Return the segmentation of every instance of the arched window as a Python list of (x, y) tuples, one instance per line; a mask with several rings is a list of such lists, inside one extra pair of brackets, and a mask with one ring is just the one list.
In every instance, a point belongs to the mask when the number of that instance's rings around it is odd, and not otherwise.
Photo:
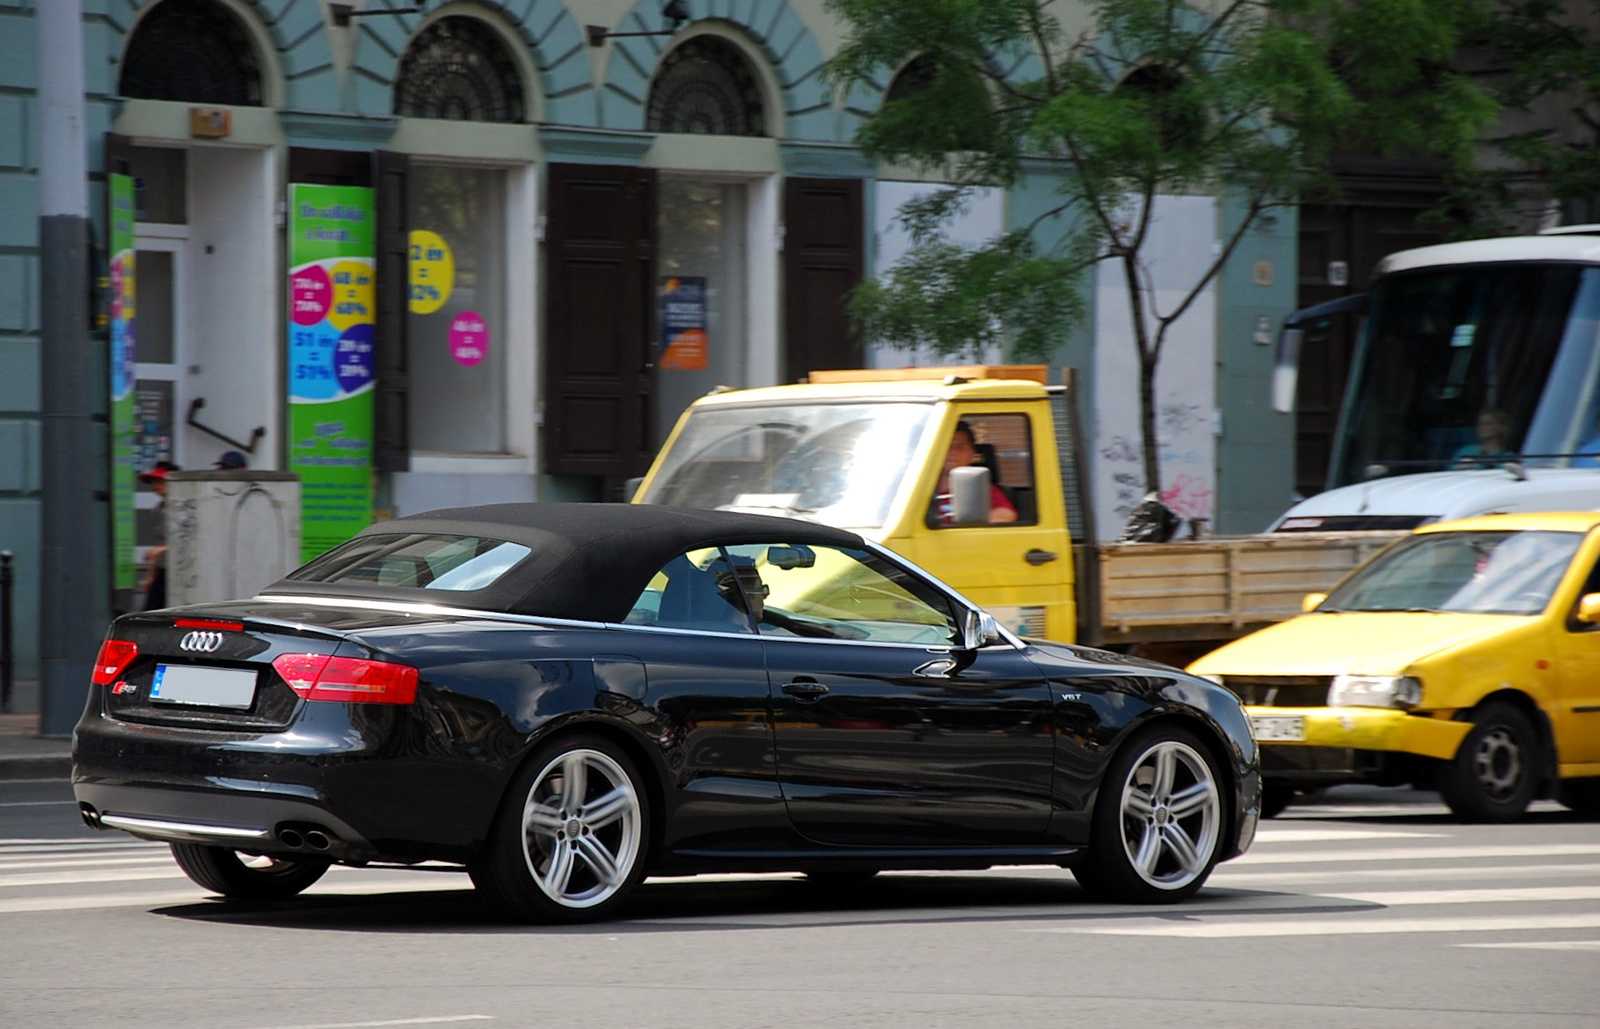
[(885, 104), (915, 99), (920, 100), (910, 117), (921, 119), (924, 125), (930, 124), (928, 111), (938, 113), (931, 123), (944, 133), (944, 146), (950, 150), (981, 150), (994, 130), (988, 92), (979, 74), (966, 65), (942, 67), (926, 56), (919, 56), (907, 63), (896, 75), (885, 94)]
[(766, 122), (761, 91), (748, 62), (735, 46), (715, 36), (698, 36), (673, 49), (663, 60), (650, 92), (647, 108), (647, 129), (654, 132), (747, 136), (766, 136)]
[(411, 41), (401, 61), (394, 92), (394, 113), (400, 116), (465, 121), (519, 123), (526, 119), (523, 85), (511, 55), (500, 36), (487, 25), (475, 18), (452, 16), (431, 23)]
[(1131, 71), (1117, 87), (1117, 92), (1141, 98), (1158, 122), (1162, 143), (1169, 149), (1192, 148), (1202, 140), (1207, 122), (1206, 112), (1195, 92), (1191, 89), (1181, 71), (1164, 65), (1145, 65)]
[(133, 98), (245, 106), (262, 106), (262, 89), (259, 59), (244, 26), (222, 5), (211, 0), (162, 0), (138, 21), (123, 55), (119, 89), (122, 96)]

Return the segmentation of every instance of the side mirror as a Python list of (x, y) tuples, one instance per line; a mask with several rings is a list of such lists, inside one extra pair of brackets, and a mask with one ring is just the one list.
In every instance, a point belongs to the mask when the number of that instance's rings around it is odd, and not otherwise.
[(1327, 598), (1327, 593), (1313, 592), (1305, 595), (1302, 601), (1301, 607), (1304, 613), (1310, 613), (1316, 610)]
[(973, 466), (952, 469), (949, 475), (949, 486), (951, 493), (951, 510), (954, 523), (958, 525), (984, 524), (988, 523), (991, 508), (990, 473), (986, 467)]
[(1580, 600), (1576, 616), (1578, 621), (1588, 624), (1600, 624), (1600, 592), (1584, 595)]
[[(969, 609), (965, 611), (962, 636), (962, 650), (976, 650), (989, 643), (1000, 642), (1002, 639), (996, 619), (989, 613), (978, 610)], [(1595, 598), (1600, 601), (1600, 594)]]

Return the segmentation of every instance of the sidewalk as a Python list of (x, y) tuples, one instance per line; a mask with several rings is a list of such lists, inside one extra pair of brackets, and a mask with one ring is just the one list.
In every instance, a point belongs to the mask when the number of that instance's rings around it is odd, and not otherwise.
[(39, 736), (39, 683), (34, 680), (17, 680), (12, 683), (11, 711), (0, 714), (0, 780), (35, 779), (66, 779), (70, 773), (70, 738), (43, 738)]

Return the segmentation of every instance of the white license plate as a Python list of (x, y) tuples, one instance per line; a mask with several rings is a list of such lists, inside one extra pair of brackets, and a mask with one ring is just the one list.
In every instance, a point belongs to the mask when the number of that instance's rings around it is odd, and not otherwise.
[(157, 666), (149, 697), (154, 702), (246, 709), (252, 705), (257, 676), (255, 671), (194, 666), (175, 666), (162, 664)]
[(1304, 717), (1299, 715), (1286, 716), (1253, 715), (1251, 721), (1257, 741), (1303, 741), (1305, 737)]

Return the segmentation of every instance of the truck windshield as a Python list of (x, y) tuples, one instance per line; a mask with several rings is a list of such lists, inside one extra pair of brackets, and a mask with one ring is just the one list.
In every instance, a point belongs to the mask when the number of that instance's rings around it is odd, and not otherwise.
[[(1396, 273), (1381, 279), (1372, 291), (1368, 317), (1357, 348), (1328, 482), (1330, 488), (1381, 475), (1495, 466), (1517, 455), (1570, 454), (1592, 435), (1600, 362), (1595, 359), (1600, 309), (1600, 268), (1551, 262), (1463, 265)], [(1567, 464), (1566, 459), (1546, 459), (1542, 463)]]
[(640, 502), (702, 508), (733, 509), (796, 516), (851, 529), (881, 528), (932, 414), (932, 405), (918, 402), (867, 402), (793, 406), (710, 406), (693, 409)]
[(1353, 575), (1319, 606), (1318, 612), (1372, 612), (1411, 611), (1529, 615), (1543, 611), (1584, 538), (1582, 533), (1547, 531), (1464, 531), (1419, 534), (1401, 541)]

